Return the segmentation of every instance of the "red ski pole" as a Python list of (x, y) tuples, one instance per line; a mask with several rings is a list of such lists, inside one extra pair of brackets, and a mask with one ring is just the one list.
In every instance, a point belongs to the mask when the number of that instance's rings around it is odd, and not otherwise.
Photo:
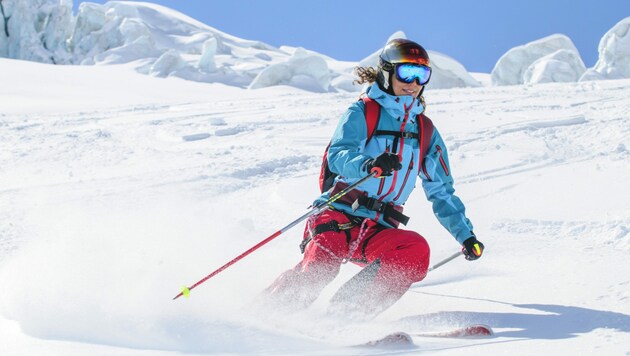
[(187, 297), (189, 296), (191, 290), (208, 280), (261, 247), (307, 218), (324, 210), (327, 206), (340, 198), (370, 178), (380, 176), (383, 172), (377, 167), (375, 167), (370, 174), (364, 177), (359, 180), (328, 199), (328, 200), (314, 207), (309, 211), (283, 228), (274, 233), (238, 256), (189, 287), (184, 287), (180, 293), (173, 298), (173, 301), (183, 295)]

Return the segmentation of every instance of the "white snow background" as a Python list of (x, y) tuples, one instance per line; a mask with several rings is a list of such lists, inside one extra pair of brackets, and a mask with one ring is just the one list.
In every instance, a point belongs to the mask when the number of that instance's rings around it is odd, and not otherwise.
[[(487, 246), (483, 258), (472, 263), (460, 258), (430, 273), (396, 304), (373, 321), (360, 323), (324, 316), (328, 297), (360, 268), (348, 264), (312, 307), (294, 315), (258, 312), (255, 302), (258, 294), (280, 273), (300, 261), (301, 224), (192, 291), (190, 298), (171, 300), (176, 294), (306, 212), (318, 192), (317, 181), (322, 154), (339, 118), (361, 89), (350, 87), (352, 63), (325, 58), (328, 71), (320, 69), (317, 58), (303, 61), (282, 49), (276, 61), (251, 42), (230, 37), (240, 56), (204, 60), (205, 68), (224, 68), (219, 79), (242, 78), (235, 83), (192, 76), (192, 66), (175, 76), (158, 70), (153, 57), (92, 66), (54, 65), (0, 58), (0, 355), (172, 355), (176, 354), (321, 355), (493, 354), (630, 355), (630, 99), (630, 79), (604, 80), (604, 69), (595, 80), (546, 83), (531, 82), (551, 67), (532, 58), (528, 84), (489, 87), (470, 82), (470, 77), (489, 84), (490, 74), (468, 75), (456, 61), (443, 64), (464, 84), (426, 89), (427, 111), (447, 142), (458, 195), (464, 200), (478, 237)], [(446, 330), (472, 323), (492, 325), (497, 335), (484, 339), (442, 339), (415, 337), (415, 346), (402, 349), (371, 349), (350, 347), (394, 331), (418, 332)], [(405, 206), (412, 219), (407, 227), (425, 235), (432, 248), (432, 264), (460, 249), (454, 239), (437, 223), (420, 187)], [(600, 45), (600, 62), (588, 74), (604, 68), (618, 76), (629, 65), (622, 37), (607, 34)], [(264, 68), (257, 67), (256, 57), (293, 70), (308, 62), (314, 69), (260, 89), (247, 89)], [(126, 3), (125, 7), (150, 8), (168, 37), (181, 39), (182, 23), (199, 25), (183, 15), (158, 6)], [(258, 71), (250, 75), (228, 69), (236, 65)], [(621, 55), (613, 58), (604, 43), (612, 43)], [(274, 69), (267, 79), (281, 80), (283, 71)], [(554, 67), (567, 50), (547, 59)], [(314, 74), (330, 74), (330, 82)]]

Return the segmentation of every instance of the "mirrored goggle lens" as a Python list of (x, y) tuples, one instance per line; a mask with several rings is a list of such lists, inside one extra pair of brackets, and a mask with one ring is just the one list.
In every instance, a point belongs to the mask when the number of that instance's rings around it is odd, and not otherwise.
[(425, 85), (429, 81), (431, 74), (431, 68), (423, 65), (409, 64), (399, 64), (396, 68), (396, 73), (397, 79), (403, 82), (408, 83), (412, 83), (415, 79), (419, 85)]

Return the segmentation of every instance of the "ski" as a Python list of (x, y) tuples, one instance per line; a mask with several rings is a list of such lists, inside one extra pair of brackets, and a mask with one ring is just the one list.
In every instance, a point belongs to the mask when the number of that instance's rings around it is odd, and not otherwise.
[(425, 337), (455, 338), (470, 338), (489, 337), (495, 335), (491, 327), (486, 325), (480, 324), (475, 324), (452, 330), (446, 331), (434, 332), (414, 333), (410, 336)]
[(413, 345), (414, 344), (411, 336), (404, 332), (393, 332), (379, 339), (372, 340), (365, 343), (359, 345), (355, 345), (355, 347), (397, 347)]
[(414, 345), (413, 338), (411, 337), (426, 337), (449, 338), (480, 338), (493, 336), (494, 333), (491, 327), (483, 324), (475, 324), (447, 331), (407, 333), (403, 332), (393, 332), (379, 339), (372, 340), (363, 344), (355, 345), (359, 347), (397, 347)]

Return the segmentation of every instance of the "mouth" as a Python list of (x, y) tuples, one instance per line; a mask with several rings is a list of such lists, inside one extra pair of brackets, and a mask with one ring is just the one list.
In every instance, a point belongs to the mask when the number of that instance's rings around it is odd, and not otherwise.
[(417, 92), (417, 90), (413, 89), (409, 89), (403, 88), (402, 91), (407, 95), (415, 95)]

